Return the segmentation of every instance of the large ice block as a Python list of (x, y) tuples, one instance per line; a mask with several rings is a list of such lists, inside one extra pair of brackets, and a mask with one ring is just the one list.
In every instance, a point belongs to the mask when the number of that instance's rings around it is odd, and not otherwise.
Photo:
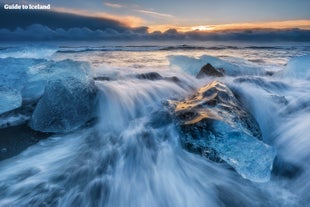
[(76, 78), (70, 77), (66, 77), (55, 80), (50, 81), (46, 87), (43, 95), (39, 101), (33, 113), (31, 118), (30, 125), (34, 130), (45, 132), (66, 132), (74, 130), (78, 128), (83, 125), (86, 121), (90, 119), (94, 106), (96, 94), (96, 89), (93, 80), (83, 81)]

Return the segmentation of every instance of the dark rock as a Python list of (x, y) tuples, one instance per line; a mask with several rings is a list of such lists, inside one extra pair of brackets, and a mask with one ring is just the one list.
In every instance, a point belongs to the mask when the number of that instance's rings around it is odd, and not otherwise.
[(136, 75), (137, 78), (139, 79), (154, 80), (160, 80), (164, 78), (158, 73), (156, 72), (150, 72), (148, 73), (144, 73)]
[(224, 75), (224, 69), (220, 68), (222, 69), (217, 69), (213, 67), (210, 63), (208, 63), (202, 67), (196, 77), (197, 78), (199, 79), (204, 77), (207, 76), (223, 77)]
[(178, 77), (174, 76), (170, 77), (166, 77), (165, 80), (171, 81), (175, 83), (179, 83), (180, 81), (180, 79)]
[(271, 71), (266, 71), (266, 75), (269, 76), (273, 76), (275, 72)]
[(0, 129), (9, 127), (14, 126), (23, 125), (21, 124), (26, 124), (29, 120), (33, 112), (36, 105), (36, 102), (23, 102), (23, 105), (19, 108), (12, 111), (7, 112), (0, 115)]
[(44, 139), (52, 135), (50, 133), (46, 133), (38, 132), (33, 130), (25, 124), (17, 126), (9, 127), (8, 127), (4, 129), (0, 129), (0, 147), (1, 145), (0, 154), (0, 161), (9, 158), (18, 154), (24, 150), (28, 147), (38, 142), (39, 140)]
[(149, 123), (148, 124), (153, 128), (159, 128), (167, 125), (171, 123), (172, 123), (172, 119), (171, 114), (167, 111), (156, 111), (158, 112), (154, 112), (150, 115), (151, 119)]
[(94, 77), (94, 80), (97, 81), (109, 81), (112, 79), (109, 77)]
[(302, 173), (303, 169), (299, 166), (296, 164), (291, 163), (278, 156), (277, 156), (274, 161), (274, 166), (272, 172), (275, 176), (284, 177), (284, 178), (293, 179), (297, 177)]

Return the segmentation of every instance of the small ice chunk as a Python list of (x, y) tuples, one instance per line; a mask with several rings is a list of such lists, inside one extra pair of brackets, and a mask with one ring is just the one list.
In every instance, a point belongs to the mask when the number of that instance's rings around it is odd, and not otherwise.
[(20, 107), (22, 104), (22, 99), (21, 95), (18, 91), (7, 88), (2, 86), (1, 88), (0, 86), (0, 114), (13, 110)]

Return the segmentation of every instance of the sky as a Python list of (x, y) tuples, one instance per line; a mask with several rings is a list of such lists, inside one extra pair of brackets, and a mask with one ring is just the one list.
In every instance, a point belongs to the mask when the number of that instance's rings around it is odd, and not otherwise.
[[(267, 22), (276, 22), (276, 26), (284, 22), (289, 21), (291, 26), (295, 26), (291, 22), (297, 20), (310, 20), (310, 11), (309, 13), (310, 4), (310, 0), (173, 0), (112, 0), (108, 1), (102, 0), (94, 0), (90, 1), (82, 0), (67, 1), (61, 0), (34, 0), (30, 1), (24, 0), (22, 2), (51, 3), (52, 9), (64, 12), (73, 12), (88, 15), (94, 15), (112, 18), (123, 22), (132, 27), (143, 26), (149, 27), (151, 31), (158, 30), (164, 30), (172, 27), (186, 30), (197, 29), (205, 30), (212, 29), (214, 25), (232, 25), (248, 23), (261, 25)], [(304, 24), (300, 25), (300, 21), (295, 27), (304, 27)], [(3, 2), (10, 2), (7, 0), (0, 0)], [(10, 1), (15, 3), (17, 1)]]
[[(30, 28), (28, 36), (32, 38), (33, 33), (39, 33), (43, 31), (42, 35), (56, 33), (56, 37), (73, 35), (75, 36), (79, 35), (76, 31), (70, 33), (69, 28), (80, 28), (82, 34), (89, 34), (90, 31), (83, 29), (87, 28), (93, 31), (100, 30), (99, 36), (114, 35), (115, 32), (124, 34), (127, 38), (128, 33), (133, 33), (138, 36), (144, 33), (152, 34), (158, 31), (165, 33), (172, 38), (175, 32), (179, 34), (183, 33), (198, 37), (199, 35), (190, 32), (212, 33), (229, 31), (245, 31), (245, 35), (247, 39), (249, 35), (247, 31), (274, 30), (293, 30), (286, 34), (294, 35), (294, 39), (310, 39), (308, 32), (310, 29), (310, 0), (173, 0), (78, 0), (69, 1), (61, 0), (0, 0), (0, 19), (5, 19), (10, 21), (0, 21), (0, 29), (10, 29), (1, 33), (6, 35), (9, 39), (14, 29), (21, 28), (21, 30), (17, 29), (14, 34), (18, 36), (28, 32), (22, 30), (33, 25), (43, 25), (41, 29), (35, 26)], [(2, 9), (4, 4), (51, 4), (51, 11), (28, 11), (6, 10)], [(297, 35), (295, 28), (308, 31)], [(61, 30), (57, 30), (58, 28), (66, 30), (66, 34)], [(47, 30), (52, 28), (53, 32)]]

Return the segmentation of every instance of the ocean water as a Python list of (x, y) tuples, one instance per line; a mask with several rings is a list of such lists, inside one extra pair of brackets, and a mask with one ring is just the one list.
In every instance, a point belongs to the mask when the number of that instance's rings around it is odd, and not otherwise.
[[(0, 161), (0, 206), (167, 206), (308, 206), (310, 202), (310, 150), (310, 44), (285, 42), (260, 44), (233, 42), (123, 42), (57, 42), (28, 44), (20, 43), (1, 44), (0, 48), (1, 74), (10, 74), (10, 70), (17, 70), (21, 65), (19, 61), (32, 70), (37, 70), (48, 61), (60, 61), (68, 59), (87, 62), (99, 91), (96, 113), (97, 122), (69, 133), (58, 133), (29, 146), (16, 155)], [(255, 118), (261, 129), (264, 142), (274, 147), (277, 152), (269, 182), (253, 182), (243, 178), (227, 164), (213, 162), (199, 155), (188, 152), (182, 148), (176, 127), (159, 113), (165, 108), (165, 101), (182, 99), (191, 95), (200, 87), (212, 81), (212, 77), (201, 79), (195, 78), (201, 67), (209, 62), (217, 67), (223, 67), (229, 75), (217, 79), (226, 84), (237, 94), (240, 101)], [(158, 80), (138, 79), (137, 75), (155, 71), (165, 78)], [(18, 90), (22, 74), (19, 83), (10, 84)], [(0, 153), (7, 153), (6, 149), (0, 146)], [(171, 81), (170, 77), (177, 77), (178, 83)], [(7, 76), (7, 83), (15, 78)]]

